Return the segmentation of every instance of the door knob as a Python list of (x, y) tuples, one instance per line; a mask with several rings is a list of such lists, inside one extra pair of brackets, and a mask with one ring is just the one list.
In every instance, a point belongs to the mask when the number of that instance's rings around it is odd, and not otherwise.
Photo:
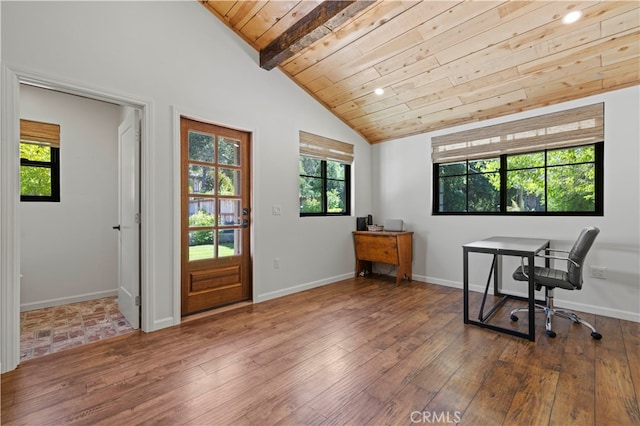
[(116, 225), (118, 226), (113, 226), (113, 229), (116, 230), (120, 231), (121, 227), (120, 225)]

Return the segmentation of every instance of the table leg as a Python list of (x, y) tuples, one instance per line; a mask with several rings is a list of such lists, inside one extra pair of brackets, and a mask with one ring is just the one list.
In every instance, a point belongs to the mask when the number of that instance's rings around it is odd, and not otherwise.
[(535, 341), (535, 288), (534, 273), (533, 273), (535, 266), (535, 255), (533, 254), (528, 256), (529, 274), (528, 290), (529, 312), (529, 334), (528, 339), (531, 341)]
[(464, 314), (463, 319), (465, 324), (469, 324), (469, 287), (468, 274), (469, 270), (468, 259), (468, 251), (465, 247), (463, 250), (463, 306)]
[[(483, 323), (487, 321), (507, 300), (508, 296), (503, 294), (499, 291), (501, 288), (501, 278), (496, 278), (496, 274), (501, 274), (502, 269), (501, 266), (501, 261), (502, 257), (498, 254), (494, 254), (483, 297), (478, 315), (478, 320)], [(493, 275), (494, 283), (494, 296), (500, 296), (501, 298), (498, 302), (494, 304), (486, 315), (484, 314), (484, 310), (488, 293), (489, 286)]]
[(501, 291), (502, 273), (502, 256), (497, 254), (493, 256), (495, 256), (495, 261), (493, 267), (494, 271), (494, 296), (498, 296), (502, 295)]

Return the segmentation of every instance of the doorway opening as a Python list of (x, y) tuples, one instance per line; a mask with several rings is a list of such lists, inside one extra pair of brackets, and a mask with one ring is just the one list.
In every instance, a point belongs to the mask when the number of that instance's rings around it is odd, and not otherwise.
[[(140, 160), (138, 165), (140, 214), (136, 219), (139, 230), (139, 249), (136, 263), (139, 268), (138, 289), (138, 319), (140, 328), (145, 332), (164, 327), (164, 322), (154, 321), (154, 306), (147, 301), (153, 300), (153, 287), (152, 250), (158, 238), (152, 231), (154, 224), (153, 207), (155, 184), (152, 178), (150, 133), (152, 105), (149, 101), (78, 84), (58, 78), (44, 76), (20, 69), (2, 66), (2, 142), (0, 146), (0, 208), (3, 213), (0, 219), (0, 230), (3, 256), (0, 260), (0, 334), (0, 372), (12, 371), (19, 365), (20, 356), (21, 265), (21, 248), (23, 239), (20, 233), (22, 219), (20, 215), (20, 157), (19, 146), (15, 141), (19, 141), (20, 101), (20, 89), (23, 84), (104, 102), (139, 111), (141, 135), (138, 141)], [(72, 226), (67, 232), (77, 234), (82, 233), (82, 227)], [(73, 266), (77, 269), (93, 270), (77, 261)], [(94, 297), (103, 297), (100, 293)]]
[(20, 290), (20, 361), (118, 335), (139, 328), (140, 320), (139, 298), (140, 293), (139, 254), (139, 163), (139, 112), (133, 108), (21, 83), (20, 88), (20, 123), (54, 123), (59, 132), (55, 142), (55, 151), (59, 166), (59, 196), (54, 200), (24, 195), (43, 190), (38, 185), (47, 184), (49, 175), (25, 162), (24, 157), (32, 155), (34, 149), (42, 151), (49, 149), (47, 140), (32, 132), (20, 131), (20, 174), (21, 200), (19, 204), (21, 245), (20, 262), (21, 283)]

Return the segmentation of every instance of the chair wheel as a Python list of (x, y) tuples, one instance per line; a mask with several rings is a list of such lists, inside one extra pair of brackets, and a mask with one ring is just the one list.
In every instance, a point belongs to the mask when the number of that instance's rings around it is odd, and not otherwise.
[(556, 333), (554, 331), (550, 330), (548, 331), (546, 331), (546, 333), (549, 337), (554, 338), (556, 337)]
[(596, 340), (600, 340), (602, 337), (602, 335), (600, 333), (596, 332), (592, 332), (591, 335), (592, 338)]
[(519, 318), (514, 314), (511, 314), (510, 317), (511, 320), (515, 322), (517, 322)]

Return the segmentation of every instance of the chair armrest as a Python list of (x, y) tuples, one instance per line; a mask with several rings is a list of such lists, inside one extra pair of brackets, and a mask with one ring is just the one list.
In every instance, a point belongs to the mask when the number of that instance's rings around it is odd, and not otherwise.
[[(571, 262), (574, 266), (579, 268), (580, 264), (567, 257), (554, 256), (543, 254), (537, 254), (536, 257), (556, 260), (567, 261)], [(525, 271), (525, 265), (524, 263), (525, 257), (521, 257), (521, 271), (523, 275), (527, 278), (529, 278), (528, 274)], [(545, 249), (545, 251), (555, 252), (570, 253), (566, 251), (550, 249)]]
[(564, 257), (545, 255), (540, 254), (535, 256), (547, 259), (560, 260), (567, 261), (571, 262), (574, 266), (579, 267), (581, 265), (571, 259), (567, 258), (569, 257)]
[(566, 250), (561, 250), (549, 248), (547, 248), (546, 247), (545, 252), (557, 252), (569, 254), (570, 252)]

